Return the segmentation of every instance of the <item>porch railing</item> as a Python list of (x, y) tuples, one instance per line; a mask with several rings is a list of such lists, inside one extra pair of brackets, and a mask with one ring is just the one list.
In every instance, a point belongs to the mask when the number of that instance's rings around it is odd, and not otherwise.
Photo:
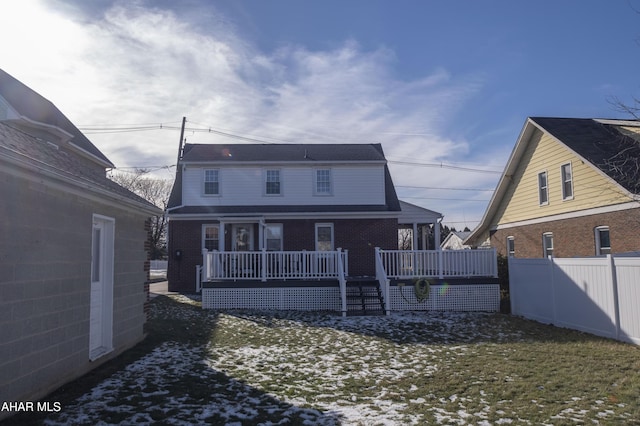
[(439, 278), (480, 276), (485, 277), (497, 277), (497, 257), (495, 249), (479, 249), (476, 250), (380, 250), (381, 261), (388, 277), (401, 279), (419, 277), (435, 277)]
[[(338, 279), (342, 276), (348, 275), (348, 251), (339, 249), (335, 251), (282, 251), (224, 252), (203, 250), (202, 281), (223, 280), (259, 280), (263, 281), (272, 280), (305, 279)], [(337, 262), (339, 256), (341, 261)]]

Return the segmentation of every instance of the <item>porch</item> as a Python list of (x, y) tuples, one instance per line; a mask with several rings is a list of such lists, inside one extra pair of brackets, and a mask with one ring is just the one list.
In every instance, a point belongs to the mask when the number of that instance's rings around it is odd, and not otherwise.
[[(482, 310), (497, 311), (499, 307), (499, 287), (497, 281), (497, 262), (495, 250), (383, 250), (375, 248), (376, 277), (349, 277), (349, 252), (340, 249), (333, 251), (289, 251), (223, 252), (203, 250), (203, 266), (198, 268), (198, 289), (203, 288), (203, 307), (221, 309), (260, 309), (333, 310), (341, 312), (343, 316), (355, 313), (350, 304), (353, 298), (353, 289), (358, 287), (362, 298), (363, 311), (366, 311), (365, 297), (371, 297), (371, 293), (363, 292), (363, 282), (372, 287), (379, 296), (382, 313), (388, 314), (393, 310), (441, 309), (446, 310)], [(413, 294), (413, 279), (423, 277), (432, 280), (429, 300), (422, 304)]]

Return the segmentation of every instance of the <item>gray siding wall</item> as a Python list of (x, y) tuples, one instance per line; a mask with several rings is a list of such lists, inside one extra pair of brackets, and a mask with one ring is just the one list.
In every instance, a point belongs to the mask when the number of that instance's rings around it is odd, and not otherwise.
[[(28, 401), (40, 398), (61, 385), (81, 375), (140, 341), (143, 337), (146, 273), (143, 266), (147, 258), (146, 248), (145, 216), (130, 213), (108, 204), (99, 203), (36, 182), (0, 172), (0, 346), (0, 401)], [(113, 335), (114, 351), (94, 362), (89, 362), (89, 313), (92, 219), (94, 213), (115, 218), (115, 250)]]

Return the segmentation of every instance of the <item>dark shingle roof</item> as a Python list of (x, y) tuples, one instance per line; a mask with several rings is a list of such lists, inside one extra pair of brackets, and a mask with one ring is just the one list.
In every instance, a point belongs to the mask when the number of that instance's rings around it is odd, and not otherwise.
[(318, 162), (355, 161), (385, 161), (385, 157), (379, 144), (185, 144), (182, 155), (182, 161), (187, 162), (209, 161), (222, 162), (278, 162), (283, 161), (287, 162), (300, 161)]
[(160, 210), (149, 202), (107, 178), (104, 172), (98, 173), (96, 168), (87, 167), (84, 162), (78, 161), (75, 155), (59, 149), (54, 145), (36, 138), (8, 124), (0, 122), (0, 159), (4, 158), (26, 168), (33, 168), (50, 172), (62, 180), (77, 182), (87, 191), (96, 190), (107, 191), (117, 198), (123, 198), (135, 203), (149, 212), (154, 211), (154, 214), (159, 214)]
[[(626, 135), (620, 131), (619, 125), (593, 119), (569, 118), (531, 117), (532, 120), (576, 153), (587, 160), (632, 193), (638, 193), (640, 188), (640, 176), (637, 169), (637, 161), (640, 156), (640, 142)], [(635, 161), (624, 161), (618, 156), (623, 152), (627, 159), (635, 159)], [(627, 120), (632, 125), (637, 121)]]
[(1, 69), (0, 70), (0, 95), (7, 100), (12, 107), (20, 114), (34, 121), (58, 127), (73, 135), (71, 142), (86, 151), (108, 164), (112, 165), (109, 159), (51, 102), (37, 93)]

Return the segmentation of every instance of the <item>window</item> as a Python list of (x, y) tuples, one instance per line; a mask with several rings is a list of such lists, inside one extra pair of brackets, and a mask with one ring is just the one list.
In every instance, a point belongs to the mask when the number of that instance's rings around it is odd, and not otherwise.
[(539, 198), (539, 204), (542, 205), (548, 204), (548, 193), (547, 172), (545, 171), (538, 173)]
[(213, 169), (204, 170), (204, 195), (219, 195), (219, 170)]
[(554, 247), (553, 242), (553, 234), (549, 232), (543, 234), (543, 255), (544, 257), (553, 256)]
[(515, 241), (513, 236), (508, 236), (506, 242), (507, 253), (508, 257), (515, 257)]
[(209, 251), (215, 250), (219, 250), (219, 225), (203, 225), (203, 247)]
[(605, 226), (600, 226), (595, 228), (595, 239), (596, 255), (605, 255), (611, 253), (611, 248), (609, 227)]
[(280, 195), (281, 191), (280, 170), (266, 170), (265, 175), (265, 183), (266, 181), (265, 194), (268, 195)]
[(266, 250), (271, 251), (282, 251), (283, 245), (283, 224), (266, 224), (265, 229), (265, 236)]
[(318, 195), (331, 195), (331, 169), (316, 169), (316, 182), (315, 189), (316, 189), (315, 193)]
[(561, 166), (562, 193), (563, 200), (572, 199), (573, 197), (573, 189), (572, 172), (571, 163), (568, 163)]
[(319, 223), (315, 225), (316, 235), (316, 251), (332, 251), (334, 246), (333, 235), (333, 224), (329, 223)]

